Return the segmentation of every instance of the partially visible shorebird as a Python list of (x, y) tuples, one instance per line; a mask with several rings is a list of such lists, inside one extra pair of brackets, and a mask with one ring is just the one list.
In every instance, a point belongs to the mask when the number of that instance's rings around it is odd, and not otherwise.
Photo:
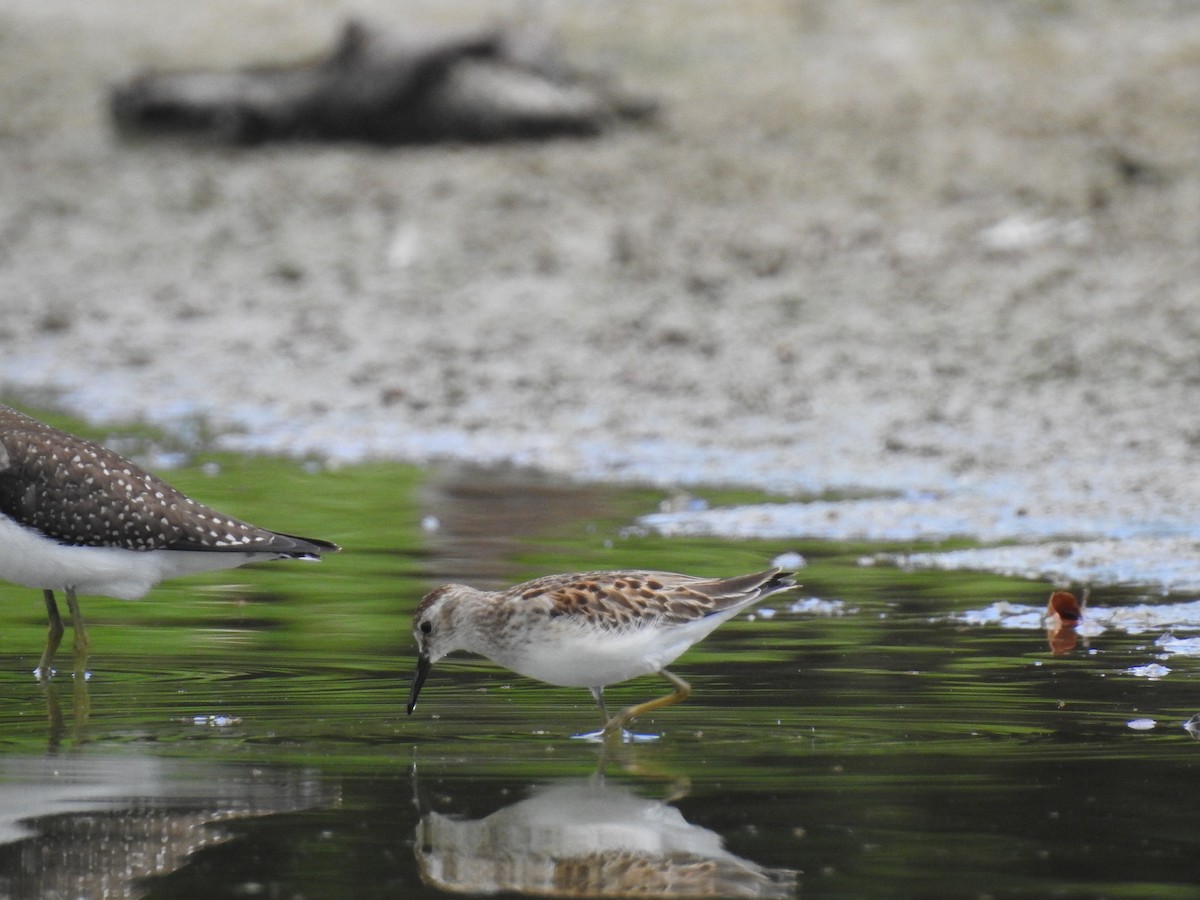
[[(655, 571), (613, 571), (546, 576), (497, 592), (481, 591), (459, 583), (441, 586), (424, 597), (414, 613), (413, 625), (419, 656), (406, 711), (411, 715), (432, 664), (454, 650), (472, 651), (520, 674), (555, 685), (588, 687), (603, 717), (605, 737), (621, 734), (634, 717), (686, 699), (692, 691), (688, 683), (664, 668), (692, 646), (742, 610), (772, 594), (797, 587), (793, 574), (774, 569), (728, 578), (709, 578)], [(676, 688), (672, 694), (624, 709), (610, 718), (602, 696), (606, 686), (651, 673), (659, 673)]]
[(50, 623), (47, 643), (36, 670), (39, 677), (47, 677), (65, 629), (53, 592), (65, 592), (73, 627), (76, 672), (82, 672), (89, 642), (76, 594), (102, 595), (122, 599), (139, 599), (161, 580), (193, 573), (231, 568), (255, 561), (287, 558), (314, 559), (339, 549), (334, 543), (273, 532), (224, 515), (198, 503), (126, 459), (96, 443), (64, 432), (5, 406), (0, 406), (0, 579), (42, 591)]
[(1090, 589), (1085, 589), (1081, 599), (1077, 599), (1074, 594), (1064, 591), (1053, 591), (1049, 598), (1046, 611), (1043, 615), (1043, 622), (1046, 628), (1049, 646), (1054, 656), (1065, 655), (1075, 648), (1078, 639), (1077, 630), (1083, 620), (1084, 612), (1090, 593)]

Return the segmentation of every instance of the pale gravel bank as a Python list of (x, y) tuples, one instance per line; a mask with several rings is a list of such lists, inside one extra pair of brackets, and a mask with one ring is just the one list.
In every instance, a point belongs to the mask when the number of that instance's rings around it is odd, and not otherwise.
[[(144, 419), (175, 427), (202, 419), (230, 446), (328, 458), (517, 462), (575, 478), (683, 485), (738, 482), (793, 496), (836, 490), (895, 492), (899, 498), (829, 509), (753, 510), (729, 531), (756, 534), (755, 517), (774, 517), (780, 533), (911, 540), (955, 534), (1032, 543), (1026, 563), (1006, 550), (1005, 571), (1200, 590), (1200, 6), (1165, 2), (893, 3), (877, 0), (699, 3), (392, 3), (7, 0), (0, 16), (0, 394), (19, 397), (49, 389), (61, 405), (98, 421)], [(145, 66), (226, 66), (319, 53), (351, 11), (388, 24), (459, 25), (507, 12), (556, 23), (574, 60), (615, 71), (627, 87), (659, 95), (667, 112), (657, 127), (552, 144), (388, 149), (299, 145), (243, 150), (115, 140), (103, 107), (106, 88)], [(1075, 536), (1106, 541), (1097, 568), (1056, 574), (1037, 561)], [(721, 531), (703, 516), (674, 530)]]

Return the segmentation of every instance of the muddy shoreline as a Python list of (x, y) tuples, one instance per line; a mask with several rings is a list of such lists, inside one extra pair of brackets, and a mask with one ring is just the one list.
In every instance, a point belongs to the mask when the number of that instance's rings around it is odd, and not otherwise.
[[(227, 66), (308, 56), (327, 44), (350, 11), (401, 28), (400, 11), (386, 4), (180, 4), (148, 23), (132, 4), (12, 2), (0, 12), (0, 91), (11, 116), (0, 135), (0, 395), (44, 397), (95, 422), (144, 420), (185, 431), (201, 421), (229, 447), (352, 462), (368, 458), (526, 465), (569, 478), (665, 485), (747, 484), (789, 497), (844, 491), (897, 495), (912, 507), (855, 508), (855, 537), (937, 539), (951, 521), (954, 534), (1032, 544), (1109, 539), (1105, 554), (1134, 554), (1120, 576), (1178, 590), (1200, 590), (1200, 562), (1179, 576), (1180, 556), (1200, 558), (1200, 415), (1195, 404), (1200, 377), (1200, 11), (1167, 3), (967, 4), (808, 3), (539, 5), (540, 16), (560, 29), (572, 59), (617, 73), (624, 84), (662, 99), (663, 120), (590, 140), (392, 149), (294, 144), (246, 150), (116, 138), (103, 106), (107, 88), (145, 66)], [(411, 3), (404, 16), (450, 28), (498, 15), (495, 5)], [(794, 532), (834, 537), (850, 529), (807, 513)]]

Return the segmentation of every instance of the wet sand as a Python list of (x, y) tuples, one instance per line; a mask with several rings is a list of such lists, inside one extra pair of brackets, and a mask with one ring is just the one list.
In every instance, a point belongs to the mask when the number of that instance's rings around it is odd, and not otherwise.
[[(0, 9), (0, 235), (0, 395), (42, 398), (98, 422), (142, 419), (189, 432), (200, 424), (227, 446), (349, 462), (372, 458), (517, 463), (573, 478), (647, 482), (675, 488), (717, 483), (754, 485), (788, 498), (842, 491), (887, 494), (886, 500), (799, 511), (787, 534), (935, 540), (953, 534), (1030, 543), (1027, 575), (1200, 588), (1200, 454), (1200, 9), (1165, 3), (968, 4), (848, 2), (438, 4), (160, 3), (151, 19), (138, 3), (13, 0)], [(570, 60), (617, 73), (625, 87), (663, 100), (662, 121), (589, 141), (415, 148), (289, 145), (243, 150), (115, 137), (104, 106), (107, 88), (145, 67), (226, 66), (309, 57), (327, 47), (351, 8), (385, 25), (452, 26), (534, 12), (561, 30)], [(1106, 569), (1059, 570), (1038, 560), (1085, 557), (1080, 539), (1104, 539)], [(719, 531), (703, 516), (672, 528)]]

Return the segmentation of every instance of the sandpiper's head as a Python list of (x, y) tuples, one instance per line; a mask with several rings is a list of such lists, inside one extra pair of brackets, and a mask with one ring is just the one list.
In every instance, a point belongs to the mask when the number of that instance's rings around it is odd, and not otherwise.
[(464, 646), (461, 642), (462, 634), (455, 622), (459, 600), (464, 594), (476, 592), (463, 584), (442, 585), (425, 596), (416, 609), (413, 619), (413, 633), (418, 647), (418, 661), (411, 688), (406, 712), (411, 715), (415, 707), (420, 690), (433, 664), (447, 654)]

